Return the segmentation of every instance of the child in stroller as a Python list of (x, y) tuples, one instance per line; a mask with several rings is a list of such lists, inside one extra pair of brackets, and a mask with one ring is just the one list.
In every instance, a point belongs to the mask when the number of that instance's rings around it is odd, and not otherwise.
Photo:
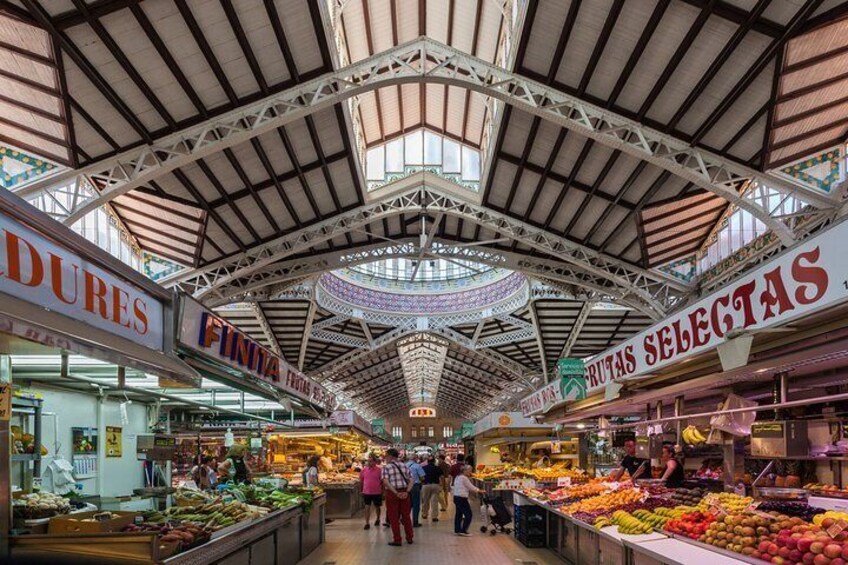
[(484, 496), (481, 508), (481, 514), (485, 523), (481, 527), (481, 532), (485, 533), (488, 531), (491, 535), (495, 535), (499, 531), (507, 534), (511, 533), (511, 529), (507, 526), (512, 523), (512, 518), (509, 513), (503, 500), (500, 496)]

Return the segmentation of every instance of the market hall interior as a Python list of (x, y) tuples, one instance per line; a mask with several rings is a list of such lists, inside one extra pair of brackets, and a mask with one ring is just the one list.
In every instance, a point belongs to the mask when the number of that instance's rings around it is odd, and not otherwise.
[(848, 560), (848, 238), (848, 1), (835, 0), (0, 0), (0, 564), (265, 565), (404, 562), (623, 565), (733, 564), (844, 565)]

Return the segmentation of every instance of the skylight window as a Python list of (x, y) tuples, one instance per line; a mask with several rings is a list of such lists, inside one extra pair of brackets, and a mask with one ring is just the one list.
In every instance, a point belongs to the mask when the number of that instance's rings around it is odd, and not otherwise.
[(479, 190), (481, 174), (481, 157), (479, 151), (426, 129), (421, 129), (367, 150), (366, 155), (366, 177), (369, 191), (377, 189), (391, 182), (412, 174), (424, 171), (434, 173), (462, 187), (475, 192)]
[(405, 281), (411, 280), (413, 272), (418, 268), (415, 279), (419, 281), (442, 281), (460, 279), (469, 277), (491, 271), (491, 267), (468, 261), (439, 259), (430, 259), (426, 258), (420, 261), (407, 258), (389, 258), (351, 267), (351, 270), (378, 278)]

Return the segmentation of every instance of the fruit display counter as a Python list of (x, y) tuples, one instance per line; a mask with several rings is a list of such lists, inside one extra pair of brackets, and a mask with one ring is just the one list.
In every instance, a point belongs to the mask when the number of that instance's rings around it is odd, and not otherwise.
[(692, 555), (703, 555), (708, 563), (772, 563), (776, 565), (844, 565), (848, 560), (848, 513), (825, 509), (799, 501), (765, 501), (730, 493), (711, 493), (696, 489), (691, 490), (633, 486), (628, 482), (620, 483), (593, 481), (586, 484), (553, 490), (527, 489), (515, 494), (515, 505), (535, 505), (546, 510), (547, 547), (571, 563), (634, 563), (657, 564), (693, 563)]

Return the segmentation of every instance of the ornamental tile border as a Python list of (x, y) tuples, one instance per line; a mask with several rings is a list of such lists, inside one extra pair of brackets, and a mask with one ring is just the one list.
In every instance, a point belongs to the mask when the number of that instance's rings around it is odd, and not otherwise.
[(372, 310), (413, 315), (439, 314), (454, 313), (460, 310), (468, 311), (482, 309), (500, 302), (521, 291), (527, 284), (526, 278), (520, 273), (512, 273), (502, 279), (487, 285), (471, 289), (451, 293), (435, 294), (407, 294), (387, 292), (356, 285), (332, 273), (326, 273), (319, 278), (319, 283), (326, 292), (339, 299), (352, 305)]

